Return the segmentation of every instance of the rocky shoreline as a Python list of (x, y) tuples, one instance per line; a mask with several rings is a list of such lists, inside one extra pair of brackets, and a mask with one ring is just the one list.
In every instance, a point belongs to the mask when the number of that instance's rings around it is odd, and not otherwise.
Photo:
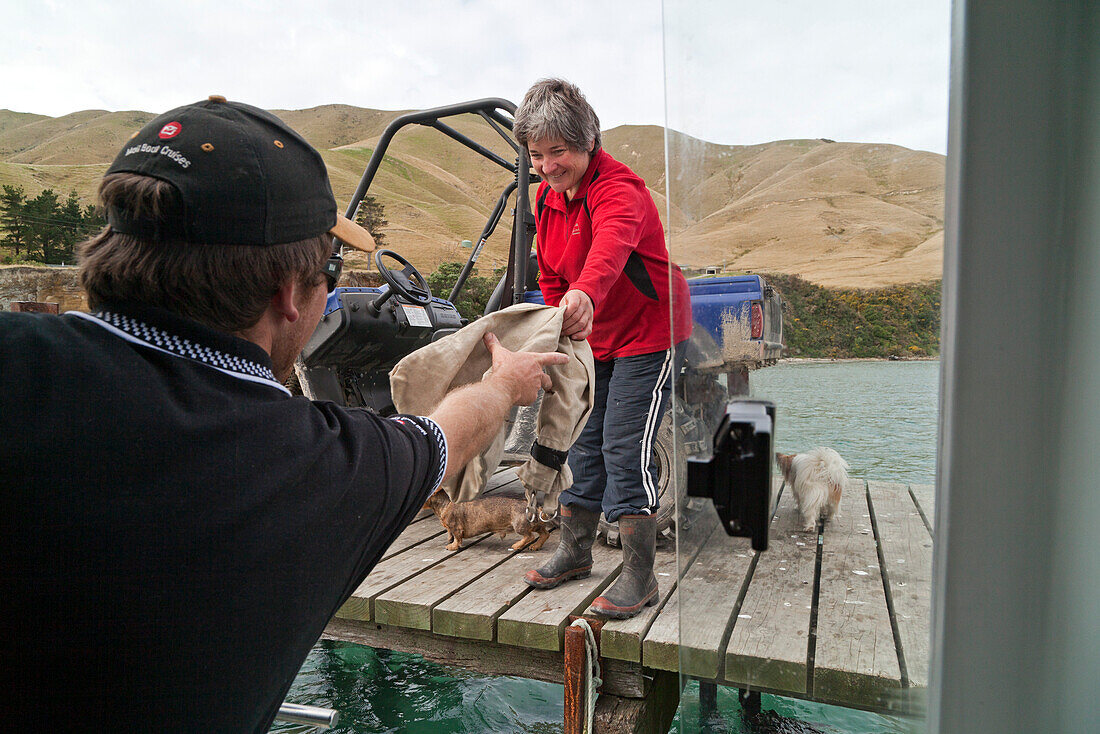
[(839, 358), (797, 357), (783, 357), (778, 360), (778, 364), (824, 364), (858, 362), (882, 362), (887, 361), (910, 362), (920, 362), (939, 361), (940, 356), (920, 356), (918, 357), (873, 357)]

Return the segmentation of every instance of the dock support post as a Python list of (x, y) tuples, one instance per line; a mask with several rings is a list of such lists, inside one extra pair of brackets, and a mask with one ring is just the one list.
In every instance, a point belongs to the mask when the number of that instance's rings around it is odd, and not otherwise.
[(749, 371), (747, 367), (742, 366), (734, 370), (727, 372), (727, 392), (730, 397), (739, 396), (745, 396), (749, 395)]
[(595, 734), (665, 734), (669, 732), (679, 704), (681, 682), (677, 673), (666, 671), (654, 671), (652, 682), (648, 687), (644, 698), (626, 698), (605, 693), (599, 696), (596, 709)]
[(750, 720), (758, 716), (761, 712), (761, 696), (760, 692), (746, 689), (739, 689), (739, 699), (742, 709), (742, 716), (744, 720)]
[(707, 721), (717, 713), (717, 684), (709, 682), (699, 682), (699, 715), (701, 721)]
[[(570, 616), (564, 635), (564, 734), (584, 734), (587, 717), (587, 706), (585, 684), (587, 674), (586, 649), (586, 636), (584, 628), (573, 626), (573, 622), (582, 617)], [(596, 641), (598, 654), (602, 621), (585, 617), (593, 632)]]

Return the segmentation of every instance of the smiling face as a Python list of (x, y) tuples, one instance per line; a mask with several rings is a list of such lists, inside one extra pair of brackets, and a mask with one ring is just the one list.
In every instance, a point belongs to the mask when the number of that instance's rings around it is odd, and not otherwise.
[(528, 140), (528, 149), (535, 171), (553, 190), (570, 198), (575, 195), (592, 157), (589, 152), (576, 150), (559, 138), (549, 138), (537, 141)]

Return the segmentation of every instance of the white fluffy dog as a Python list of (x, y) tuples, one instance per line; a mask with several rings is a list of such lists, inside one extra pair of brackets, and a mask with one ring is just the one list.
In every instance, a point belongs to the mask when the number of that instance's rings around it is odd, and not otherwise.
[(850, 466), (834, 449), (818, 447), (804, 453), (792, 454), (776, 453), (776, 460), (786, 482), (793, 490), (806, 531), (815, 529), (819, 518), (829, 521), (837, 512), (842, 490), (848, 481), (847, 470)]

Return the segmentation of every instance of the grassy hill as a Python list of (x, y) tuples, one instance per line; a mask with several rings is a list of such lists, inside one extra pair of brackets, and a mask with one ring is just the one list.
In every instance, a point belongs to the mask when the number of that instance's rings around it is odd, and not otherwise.
[(108, 112), (100, 110), (87, 110), (55, 118), (41, 118), (19, 125), (13, 125), (0, 132), (0, 159), (10, 163), (64, 166), (109, 163), (131, 134), (154, 116), (144, 112)]
[[(874, 287), (896, 283), (928, 281), (942, 276), (944, 156), (895, 146), (815, 140), (787, 140), (751, 146), (718, 146), (675, 134), (670, 142), (672, 178), (689, 183), (672, 193), (673, 217), (671, 236), (673, 257), (684, 266), (717, 266), (736, 271), (770, 271), (797, 274), (818, 284), (841, 287)], [(604, 141), (609, 152), (636, 168), (655, 191), (665, 192), (660, 128), (642, 128), (610, 130)]]
[[(750, 146), (722, 146), (672, 132), (670, 176), (684, 184), (673, 187), (670, 226), (673, 258), (683, 266), (786, 273), (830, 287), (871, 288), (910, 282), (930, 282), (942, 277), (942, 254), (944, 157), (889, 145), (792, 139)], [(395, 138), (370, 192), (385, 206), (388, 244), (426, 272), (469, 254), (458, 243), (476, 239), (499, 194), (513, 177), (506, 171), (427, 127), (404, 128)], [(19, 184), (32, 196), (45, 187), (64, 195), (75, 188), (84, 203), (93, 203), (99, 178), (127, 138), (154, 115), (144, 112), (81, 111), (57, 118), (0, 110), (0, 184)], [(401, 112), (328, 105), (304, 110), (274, 110), (323, 152), (339, 207), (345, 207), (385, 126)], [(604, 132), (604, 148), (644, 177), (663, 217), (667, 215), (664, 130), (654, 126), (623, 126)], [(510, 161), (515, 153), (476, 116), (455, 118), (450, 124)], [(484, 272), (506, 262), (509, 234), (506, 216), (478, 264)]]
[(28, 113), (23, 113), (5, 109), (0, 109), (0, 135), (10, 128), (19, 127), (37, 121), (49, 119), (47, 116)]

